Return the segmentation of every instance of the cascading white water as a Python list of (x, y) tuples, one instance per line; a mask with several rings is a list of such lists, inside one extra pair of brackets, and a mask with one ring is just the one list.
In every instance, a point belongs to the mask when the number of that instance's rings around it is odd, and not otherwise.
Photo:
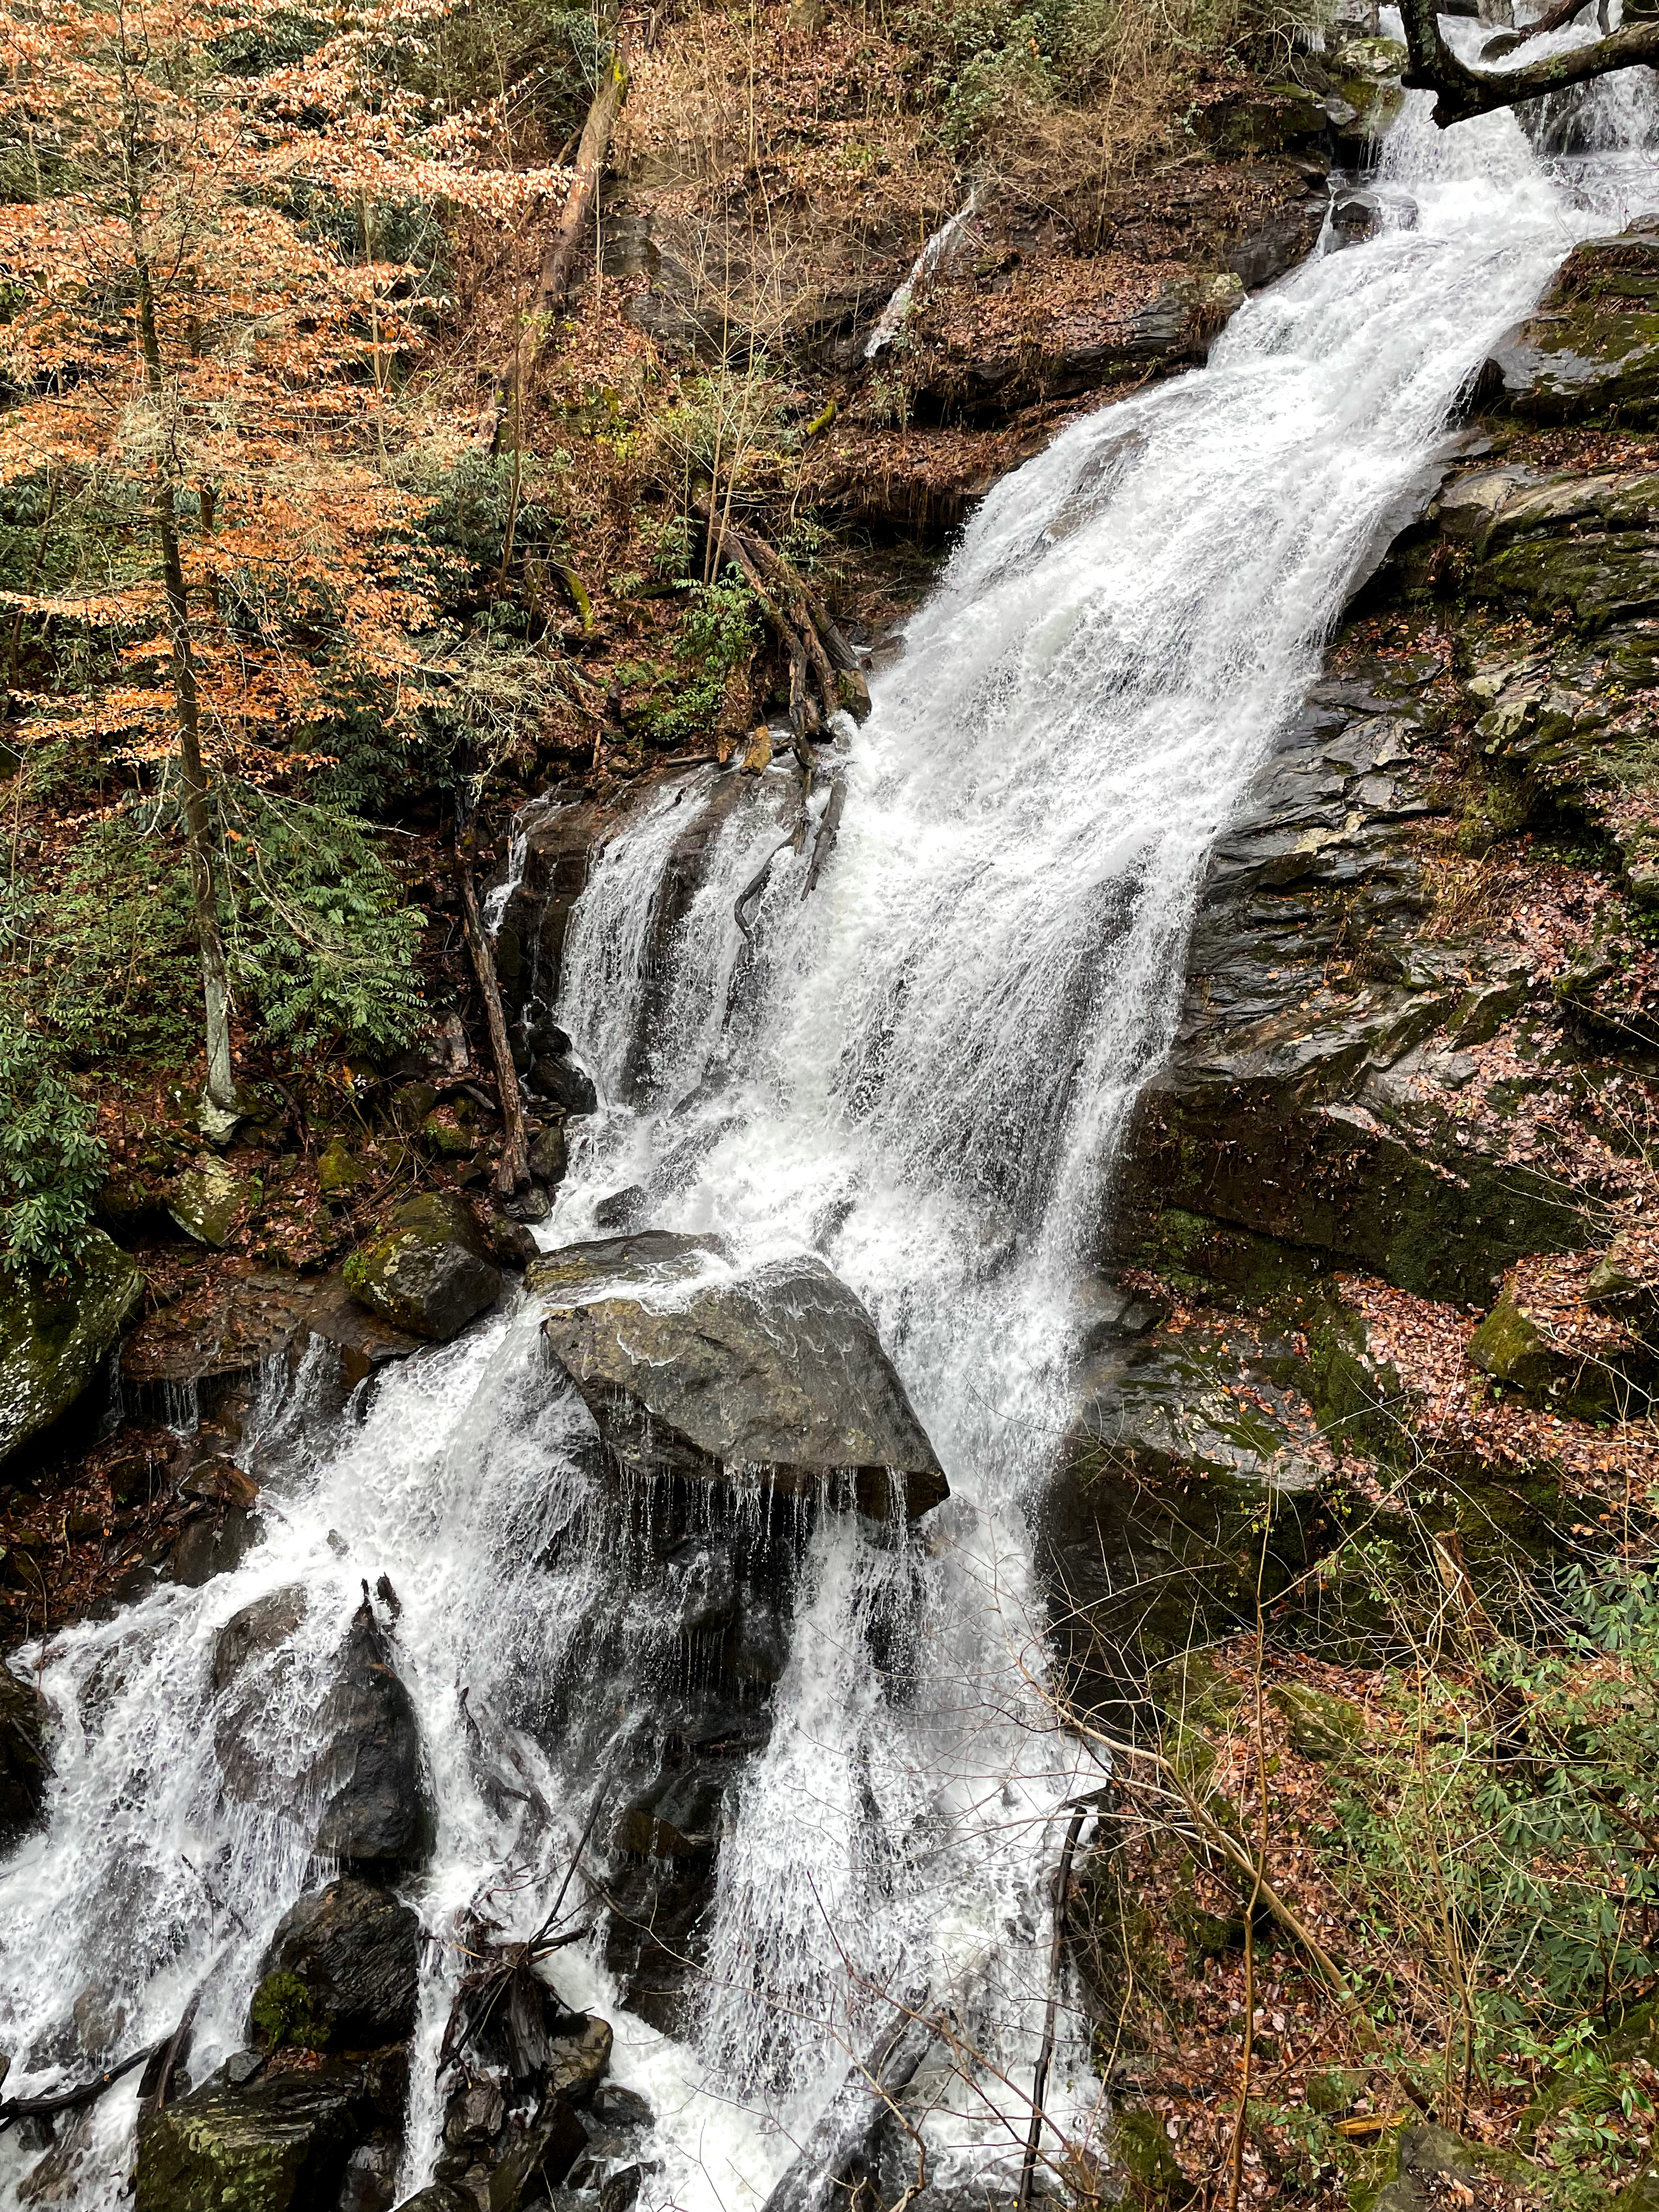
[[(769, 771), (711, 834), (696, 892), (655, 959), (651, 907), (678, 842), (725, 788), (708, 773), (661, 795), (602, 856), (570, 927), (559, 1011), (608, 1102), (579, 1140), (547, 1243), (592, 1234), (595, 1206), (620, 1184), (644, 1185), (652, 1226), (722, 1231), (742, 1267), (813, 1246), (867, 1300), (950, 1474), (953, 1499), (902, 1540), (827, 1513), (804, 1528), (788, 1657), (760, 1741), (732, 1792), (692, 2034), (671, 2040), (621, 2009), (598, 1942), (559, 1954), (559, 1988), (616, 2021), (616, 2071), (659, 2116), (647, 2204), (740, 2209), (762, 2197), (890, 1991), (947, 1994), (989, 2063), (932, 2080), (934, 2182), (1007, 2186), (1046, 1966), (1040, 1879), (1074, 1765), (1048, 1723), (1025, 1507), (1064, 1427), (1073, 1284), (1095, 1248), (1113, 1134), (1169, 1040), (1195, 893), (1211, 845), (1303, 690), (1376, 522), (1431, 456), (1456, 392), (1573, 240), (1659, 198), (1624, 147), (1649, 126), (1646, 84), (1601, 90), (1599, 149), (1547, 171), (1505, 114), (1439, 137), (1415, 102), (1386, 149), (1389, 174), (1419, 199), (1419, 227), (1313, 263), (1239, 312), (1206, 368), (1081, 420), (985, 501), (850, 751), (838, 849), (810, 900), (801, 897), (811, 843), (778, 854), (747, 940), (732, 906), (799, 808), (790, 772)], [(396, 1644), (428, 1742), (441, 1816), (435, 1858), (408, 1893), (438, 1935), (482, 1895), (509, 1929), (535, 1925), (610, 1759), (635, 1759), (678, 1694), (657, 1598), (629, 1582), (610, 1516), (573, 1443), (586, 1418), (546, 1382), (531, 1309), (511, 1302), (453, 1345), (410, 1361), (341, 1417), (300, 1393), (265, 1429), (267, 1540), (232, 1574), (65, 1632), (23, 1656), (57, 1716), (49, 1822), (0, 1873), (0, 2045), (15, 2057), (9, 2090), (73, 2076), (167, 2030), (204, 1981), (194, 2074), (240, 2045), (257, 1959), (307, 1875), (318, 1705), (363, 1577), (389, 1572), (404, 1605)], [(113, 2206), (125, 2183), (136, 2090), (129, 2082), (65, 2135), (82, 2205)], [(253, 1599), (299, 1585), (305, 1618), (230, 1691), (212, 1686), (216, 1633)], [(424, 1994), (405, 2181), (428, 2170), (440, 2118), (430, 2064), (457, 1962), (440, 1947)], [(1090, 2083), (1073, 2050), (1055, 2109), (1082, 2113)], [(0, 2142), (6, 2203), (31, 2160)]]

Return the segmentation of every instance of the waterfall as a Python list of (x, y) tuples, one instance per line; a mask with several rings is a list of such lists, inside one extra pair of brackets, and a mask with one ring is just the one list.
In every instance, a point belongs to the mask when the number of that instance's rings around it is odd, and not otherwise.
[(534, 799), (514, 813), (509, 829), (507, 867), (503, 880), (488, 891), (483, 902), (482, 917), (487, 933), (492, 941), (497, 937), (509, 906), (522, 884), (527, 860), (529, 831), (535, 819), (558, 811), (556, 804), (544, 797)]
[[(934, 2187), (1011, 2193), (1047, 1968), (1045, 1878), (1080, 1765), (1043, 1704), (1043, 1620), (1026, 1520), (1066, 1423), (1074, 1284), (1098, 1252), (1114, 1138), (1170, 1038), (1206, 858), (1309, 684), (1378, 520), (1432, 458), (1455, 398), (1572, 243), (1639, 208), (1647, 173), (1624, 146), (1648, 112), (1620, 85), (1621, 139), (1546, 167), (1508, 114), (1437, 135), (1415, 97), (1384, 150), (1385, 173), (1418, 199), (1419, 226), (1313, 261), (1238, 312), (1205, 368), (1078, 420), (981, 504), (844, 761), (848, 795), (834, 859), (805, 898), (811, 836), (778, 854), (746, 939), (732, 905), (803, 806), (792, 768), (742, 780), (706, 769), (659, 791), (599, 854), (569, 927), (557, 1013), (602, 1091), (542, 1241), (580, 1239), (618, 1186), (641, 1185), (652, 1227), (720, 1232), (734, 1268), (815, 1249), (866, 1302), (950, 1476), (951, 1499), (906, 1533), (750, 1497), (718, 1531), (775, 1615), (784, 1649), (767, 1716), (733, 1768), (694, 2001), (671, 2033), (626, 2008), (604, 1930), (557, 1955), (559, 1991), (614, 2021), (614, 2071), (657, 2115), (642, 2205), (738, 2212), (759, 2203), (895, 1993), (933, 1991), (986, 2063), (933, 2069), (925, 2130)], [(388, 1573), (402, 1603), (396, 1646), (428, 1744), (439, 1820), (435, 1856), (405, 1893), (438, 1937), (479, 1898), (509, 1931), (534, 1927), (596, 1798), (644, 1774), (690, 1694), (665, 1580), (645, 1555), (652, 1502), (604, 1492), (577, 1448), (580, 1409), (546, 1382), (533, 1301), (514, 1293), (453, 1344), (421, 1354), (346, 1400), (319, 1354), (244, 1447), (261, 1464), (265, 1538), (233, 1572), (59, 1632), (21, 1656), (55, 1715), (49, 1821), (0, 1870), (0, 2034), (13, 2093), (73, 2079), (168, 2031), (199, 1984), (194, 2079), (240, 2046), (258, 1959), (305, 1878), (316, 1810), (317, 1711), (362, 1578)], [(64, 2132), (81, 2204), (104, 2212), (122, 2198), (137, 2077)], [(441, 2120), (431, 2065), (459, 1962), (440, 1942), (422, 2001), (404, 2187), (428, 2172)], [(227, 1692), (212, 1680), (219, 1632), (254, 1600), (297, 1589), (300, 1625)], [(1053, 2111), (1083, 2130), (1097, 2093), (1077, 2029), (1057, 2062)], [(34, 2154), (0, 2140), (0, 2191), (9, 2205)]]

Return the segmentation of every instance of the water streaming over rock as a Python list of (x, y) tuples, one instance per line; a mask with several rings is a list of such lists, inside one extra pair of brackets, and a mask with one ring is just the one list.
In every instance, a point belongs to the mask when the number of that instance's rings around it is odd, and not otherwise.
[[(606, 1195), (635, 1185), (650, 1226), (722, 1234), (711, 1278), (815, 1248), (867, 1302), (950, 1475), (951, 1500), (906, 1533), (750, 1489), (673, 1502), (594, 1474), (586, 1413), (552, 1380), (525, 1298), (341, 1402), (319, 1351), (249, 1443), (264, 1476), (265, 1540), (233, 1572), (194, 1590), (169, 1587), (24, 1654), (56, 1717), (50, 1820), (0, 1874), (0, 2037), (17, 2087), (70, 2078), (167, 2030), (200, 1984), (195, 2077), (240, 2045), (258, 1957), (306, 1879), (323, 1787), (318, 1718), (362, 1579), (388, 1573), (403, 1605), (392, 1640), (422, 1728), (439, 1819), (434, 1856), (403, 1887), (436, 1935), (479, 1901), (507, 1928), (533, 1927), (598, 1793), (717, 1831), (712, 1903), (659, 1946), (616, 1923), (558, 1956), (560, 1990), (616, 2021), (616, 2071), (658, 2114), (645, 2203), (738, 2208), (761, 2198), (865, 2036), (907, 1992), (946, 2000), (987, 2066), (923, 2069), (934, 2189), (1009, 2185), (1047, 1964), (1042, 1881), (1077, 1762), (1049, 1726), (1025, 1511), (1065, 1424), (1073, 1283), (1098, 1250), (1114, 1132), (1167, 1041), (1194, 899), (1211, 845), (1303, 691), (1373, 533), (1433, 453), (1456, 395), (1575, 239), (1650, 204), (1652, 183), (1622, 149), (1647, 128), (1646, 93), (1618, 84), (1587, 100), (1589, 152), (1546, 167), (1507, 115), (1438, 137), (1414, 102), (1385, 150), (1389, 176), (1419, 199), (1419, 225), (1312, 263), (1237, 314), (1206, 368), (1082, 419), (985, 500), (841, 768), (848, 793), (834, 858), (803, 897), (826, 788), (804, 805), (792, 769), (741, 781), (704, 769), (655, 795), (599, 858), (568, 932), (558, 1015), (601, 1087), (544, 1243), (587, 1237)], [(64, 2133), (81, 2204), (113, 2205), (128, 2172), (132, 2083)], [(404, 2184), (428, 2171), (441, 2115), (431, 2069), (457, 1958), (437, 1944), (423, 1990)], [(234, 1666), (221, 1632), (234, 1615), (283, 1590), (286, 1631)], [(716, 1658), (700, 1624), (722, 1576), (749, 1641)], [(1075, 2038), (1060, 2066), (1056, 2107), (1085, 2124), (1091, 2090)], [(768, 852), (776, 854), (746, 936), (732, 909)], [(607, 1818), (595, 1854), (625, 1886), (625, 1843)], [(32, 2158), (0, 2142), (7, 2202)], [(665, 1888), (635, 1898), (641, 1923), (678, 1908)]]

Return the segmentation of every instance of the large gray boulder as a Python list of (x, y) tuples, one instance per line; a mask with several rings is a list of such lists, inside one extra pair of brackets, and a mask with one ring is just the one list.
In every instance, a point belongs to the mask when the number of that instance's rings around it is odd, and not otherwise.
[(945, 1474), (863, 1304), (816, 1255), (805, 1255), (738, 1275), (721, 1267), (714, 1241), (647, 1234), (554, 1252), (526, 1271), (526, 1285), (548, 1299), (542, 1328), (550, 1347), (581, 1395), (608, 1445), (629, 1468), (644, 1475), (766, 1481), (777, 1490), (811, 1496), (840, 1483), (866, 1514), (916, 1517), (949, 1494)]
[(386, 1230), (353, 1252), (343, 1265), (343, 1277), (349, 1291), (391, 1327), (430, 1340), (447, 1341), (501, 1294), (502, 1277), (471, 1212), (461, 1200), (440, 1194), (427, 1194), (398, 1207)]
[(131, 1259), (101, 1232), (94, 1232), (59, 1279), (0, 1274), (0, 1462), (60, 1417), (93, 1380), (143, 1298), (145, 1278)]

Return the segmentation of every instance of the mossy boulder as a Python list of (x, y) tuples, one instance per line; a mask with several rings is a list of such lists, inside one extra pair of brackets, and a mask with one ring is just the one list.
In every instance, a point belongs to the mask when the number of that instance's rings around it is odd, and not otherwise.
[(1190, 2201), (1195, 2191), (1177, 2162), (1161, 2116), (1150, 2108), (1123, 2106), (1115, 2113), (1111, 2125), (1114, 2154), (1123, 2172), (1128, 2197), (1138, 2205), (1179, 2208)]
[(429, 1112), (421, 1123), (421, 1135), (428, 1146), (443, 1158), (469, 1158), (478, 1149), (479, 1137), (471, 1108), (464, 1102), (451, 1101)]
[(375, 2099), (370, 2069), (336, 2061), (302, 2071), (266, 2072), (240, 2083), (234, 2077), (241, 2070), (233, 2060), (198, 2088), (150, 2117), (140, 2130), (136, 2189), (136, 2212), (308, 2212), (336, 2203), (351, 2152), (376, 2124)]
[(378, 1885), (348, 1876), (301, 1899), (284, 1917), (273, 1937), (250, 2009), (251, 2024), (259, 2042), (275, 2047), (284, 2044), (320, 2051), (368, 2051), (408, 2039), (415, 2027), (421, 1945), (419, 1917)]
[(1305, 1756), (1325, 1759), (1340, 1758), (1358, 1745), (1364, 1733), (1364, 1716), (1353, 1702), (1300, 1683), (1278, 1683), (1267, 1691), (1268, 1702), (1285, 1718), (1290, 1745)]
[(210, 1154), (204, 1156), (180, 1173), (167, 1195), (167, 1210), (175, 1223), (196, 1241), (212, 1249), (222, 1249), (258, 1194), (258, 1185), (236, 1175), (224, 1161)]
[(349, 1255), (342, 1273), (350, 1293), (386, 1322), (429, 1340), (447, 1341), (501, 1294), (503, 1279), (470, 1211), (459, 1200), (441, 1194), (428, 1194), (406, 1202), (395, 1212), (385, 1230)]
[(343, 1197), (367, 1179), (368, 1170), (350, 1151), (343, 1136), (335, 1136), (318, 1158), (317, 1170), (319, 1188), (325, 1198)]
[(101, 1232), (94, 1232), (59, 1278), (0, 1273), (0, 1462), (64, 1414), (92, 1382), (143, 1299), (145, 1278), (132, 1261)]
[(1554, 422), (1614, 422), (1626, 426), (1650, 423), (1659, 417), (1659, 219), (1650, 215), (1620, 235), (1583, 241), (1572, 249), (1534, 313), (1500, 342), (1494, 356), (1503, 374), (1504, 401), (1515, 411), (1534, 420)]
[(1348, 2195), (1354, 2212), (1429, 2212), (1429, 2207), (1445, 2202), (1444, 2184), (1452, 2183), (1468, 2193), (1475, 2183), (1497, 2179), (1513, 2191), (1524, 2191), (1529, 2182), (1534, 2191), (1543, 2177), (1518, 2154), (1472, 2142), (1434, 2124), (1426, 2122), (1405, 2127), (1387, 2137), (1350, 2183)]
[(1216, 103), (1203, 110), (1194, 120), (1204, 137), (1218, 154), (1229, 157), (1271, 155), (1323, 137), (1329, 118), (1324, 100), (1301, 85), (1289, 82), (1267, 86), (1254, 96)]
[(1521, 1304), (1513, 1276), (1506, 1280), (1502, 1297), (1475, 1330), (1468, 1346), (1468, 1361), (1482, 1374), (1555, 1410), (1589, 1420), (1639, 1417), (1650, 1404), (1651, 1356), (1645, 1346), (1632, 1346), (1632, 1357), (1590, 1357), (1569, 1344), (1558, 1343)]

